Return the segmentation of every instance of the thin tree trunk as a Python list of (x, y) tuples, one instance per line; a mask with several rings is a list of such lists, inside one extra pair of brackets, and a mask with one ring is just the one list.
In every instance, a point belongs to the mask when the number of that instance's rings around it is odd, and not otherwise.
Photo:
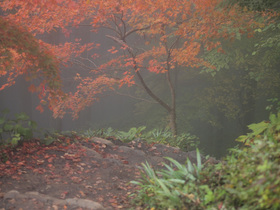
[[(171, 109), (169, 113), (170, 121), (170, 127), (174, 137), (177, 135), (177, 131), (176, 114), (176, 94), (174, 85), (171, 80), (170, 73), (171, 69), (170, 64), (170, 59), (172, 48), (172, 46), (169, 50), (166, 43), (165, 42), (165, 47), (167, 55), (168, 55), (166, 61), (167, 59), (166, 69), (167, 67), (166, 80), (170, 91), (171, 99)], [(174, 45), (176, 43), (175, 41)]]
[(177, 135), (177, 130), (176, 115), (176, 110), (174, 109), (173, 108), (169, 114), (169, 125), (171, 130), (174, 137)]
[[(171, 108), (169, 112), (169, 118), (170, 116), (169, 123), (170, 123), (169, 125), (173, 134), (173, 136), (175, 136), (177, 135), (177, 131), (176, 114), (176, 98), (175, 89), (171, 81), (170, 74), (169, 69), (166, 74), (166, 77), (168, 85), (170, 90), (171, 98)], [(168, 67), (169, 68), (169, 63), (167, 65)]]
[[(134, 53), (132, 51), (128, 46), (128, 49), (127, 49), (133, 60), (135, 73), (140, 82), (140, 83), (145, 90), (148, 95), (152, 98), (160, 105), (165, 109), (166, 109), (169, 115), (169, 125), (171, 130), (174, 137), (177, 135), (177, 131), (176, 114), (176, 100), (175, 89), (171, 81), (170, 74), (170, 51), (166, 48), (168, 54), (167, 61), (167, 70), (166, 77), (168, 85), (170, 90), (171, 96), (171, 105), (169, 105), (152, 92), (152, 90), (148, 87), (138, 69), (137, 64)], [(125, 39), (120, 40), (123, 41), (126, 45), (126, 43)]]

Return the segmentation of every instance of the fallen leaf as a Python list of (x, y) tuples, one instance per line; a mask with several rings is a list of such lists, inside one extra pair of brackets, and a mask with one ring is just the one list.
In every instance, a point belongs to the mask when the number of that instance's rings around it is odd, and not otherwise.
[(40, 165), (44, 163), (44, 160), (37, 160), (37, 164)]
[(83, 191), (79, 191), (80, 193), (83, 197), (86, 196), (84, 192)]
[(147, 151), (153, 151), (157, 149), (154, 145), (153, 147), (152, 147)]
[(19, 165), (25, 165), (25, 161), (21, 161), (21, 162), (16, 163)]
[(61, 193), (60, 197), (61, 199), (65, 199), (65, 198), (68, 193), (68, 191), (64, 191), (66, 192)]
[(52, 207), (54, 210), (58, 210), (58, 206), (56, 205), (52, 205)]

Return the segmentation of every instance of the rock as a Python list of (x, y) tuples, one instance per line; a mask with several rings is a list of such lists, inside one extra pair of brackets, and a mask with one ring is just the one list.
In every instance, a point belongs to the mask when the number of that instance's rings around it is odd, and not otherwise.
[(99, 159), (103, 159), (102, 158), (101, 154), (100, 154), (94, 150), (84, 146), (82, 146), (86, 151), (89, 156), (91, 156), (95, 157)]
[(62, 199), (58, 199), (47, 195), (41, 194), (37, 192), (27, 192), (22, 194), (15, 190), (12, 190), (10, 191), (4, 195), (4, 200), (7, 199), (15, 199), (19, 198), (28, 199), (35, 199), (38, 201), (45, 203), (53, 203), (53, 205), (62, 205), (60, 206), (69, 205), (74, 207), (85, 208), (95, 210), (103, 210), (105, 209), (100, 203), (85, 199), (71, 198), (64, 200)]
[(87, 208), (97, 210), (104, 210), (105, 208), (100, 204), (96, 202), (89, 200), (85, 199), (81, 199), (74, 198), (70, 199), (66, 199), (67, 206), (68, 205), (72, 205), (77, 206), (83, 208)]
[(91, 139), (90, 140), (96, 143), (103, 144), (110, 146), (114, 146), (114, 145), (111, 141), (101, 138), (95, 137)]
[(8, 199), (12, 199), (18, 197), (18, 196), (20, 193), (19, 192), (15, 190), (12, 190), (10, 191), (4, 195), (4, 200)]

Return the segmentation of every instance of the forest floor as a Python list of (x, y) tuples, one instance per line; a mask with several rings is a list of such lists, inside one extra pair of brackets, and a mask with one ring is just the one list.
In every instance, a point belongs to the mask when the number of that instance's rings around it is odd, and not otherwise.
[(196, 152), (192, 151), (187, 153), (175, 148), (157, 144), (148, 144), (141, 140), (128, 143), (124, 143), (113, 138), (107, 140), (95, 137), (91, 138), (85, 138), (77, 136), (64, 137), (59, 138), (50, 145), (43, 144), (37, 139), (23, 143), (15, 148), (0, 148), (0, 210), (16, 209), (18, 210), (41, 209), (84, 209), (141, 209), (140, 207), (136, 207), (131, 204), (133, 193), (137, 192), (137, 186), (130, 183), (130, 181), (138, 179), (141, 175), (141, 163), (149, 162), (155, 169), (159, 169), (163, 167), (164, 157), (171, 157), (175, 159), (180, 163), (184, 163), (188, 157), (192, 162), (196, 162)]

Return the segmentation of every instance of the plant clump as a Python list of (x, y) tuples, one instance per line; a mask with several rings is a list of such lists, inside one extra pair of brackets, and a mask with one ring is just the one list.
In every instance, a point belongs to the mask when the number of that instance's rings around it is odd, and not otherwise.
[(270, 114), (269, 122), (264, 121), (256, 124), (252, 124), (248, 126), (252, 132), (237, 139), (245, 144), (242, 147), (238, 146), (230, 150), (230, 154), (224, 160), (217, 164), (201, 164), (199, 152), (197, 152), (197, 165), (190, 163), (189, 160), (183, 165), (169, 158), (171, 165), (165, 165), (166, 169), (159, 171), (155, 171), (148, 165), (143, 165), (142, 179), (132, 182), (140, 188), (133, 202), (147, 209), (280, 209), (280, 113), (276, 114)]
[(10, 113), (8, 109), (2, 111), (2, 115), (0, 118), (0, 144), (10, 144), (14, 146), (18, 144), (20, 140), (21, 141), (27, 140), (32, 138), (33, 136), (33, 130), (37, 128), (37, 123), (34, 121), (30, 120), (29, 116), (25, 113), (23, 113), (15, 114), (15, 119), (11, 119), (7, 118), (7, 114)]
[(138, 127), (134, 127), (130, 128), (127, 132), (123, 131), (116, 130), (110, 127), (106, 129), (99, 129), (95, 130), (89, 129), (82, 132), (82, 135), (89, 137), (98, 137), (110, 139), (111, 138), (116, 138), (123, 142), (127, 143), (133, 141), (137, 140), (141, 140), (145, 141), (150, 144), (155, 143), (162, 144), (174, 147), (177, 147), (184, 151), (190, 151), (196, 148), (199, 144), (198, 137), (189, 133), (184, 133), (174, 136), (172, 132), (168, 129), (160, 129), (156, 128), (150, 131), (146, 131), (146, 126), (142, 126)]

